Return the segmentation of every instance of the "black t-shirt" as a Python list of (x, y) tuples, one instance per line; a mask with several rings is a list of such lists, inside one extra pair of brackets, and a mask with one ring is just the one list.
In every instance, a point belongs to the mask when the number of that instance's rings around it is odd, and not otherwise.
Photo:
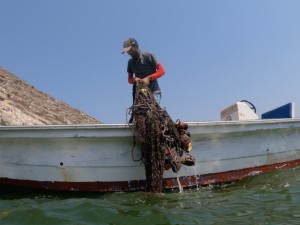
[[(155, 56), (152, 53), (148, 52), (143, 52), (137, 60), (131, 58), (128, 62), (127, 72), (134, 73), (136, 77), (143, 79), (144, 78), (156, 72), (156, 68), (159, 63)], [(149, 82), (149, 87), (153, 94), (154, 93), (161, 93), (157, 80), (153, 80)], [(135, 89), (135, 84), (133, 87), (133, 92)]]

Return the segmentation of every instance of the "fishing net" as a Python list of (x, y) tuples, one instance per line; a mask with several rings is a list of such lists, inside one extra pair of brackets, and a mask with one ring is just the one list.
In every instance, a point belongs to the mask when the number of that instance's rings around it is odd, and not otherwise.
[[(133, 105), (129, 109), (128, 115), (131, 115), (129, 126), (133, 129), (134, 133), (138, 138), (141, 151), (141, 158), (134, 161), (142, 160), (145, 167), (146, 180), (145, 191), (158, 193), (163, 192), (164, 188), (163, 183), (163, 176), (164, 170), (169, 170), (170, 168), (176, 173), (181, 169), (182, 164), (190, 166), (195, 165), (195, 160), (189, 153), (192, 147), (190, 139), (190, 135), (187, 124), (178, 121), (174, 123), (165, 109), (162, 109), (155, 99), (152, 93), (143, 82), (136, 82), (136, 92)], [(182, 157), (185, 153), (186, 157)]]

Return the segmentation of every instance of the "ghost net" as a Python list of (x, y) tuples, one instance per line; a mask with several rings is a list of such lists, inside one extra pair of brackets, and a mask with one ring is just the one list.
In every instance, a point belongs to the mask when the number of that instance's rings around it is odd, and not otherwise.
[[(129, 110), (132, 120), (129, 124), (130, 126), (138, 137), (141, 151), (141, 159), (145, 167), (146, 180), (145, 191), (158, 193), (163, 192), (164, 188), (163, 181), (163, 174), (165, 169), (167, 170), (172, 168), (173, 172), (178, 172), (180, 169), (182, 164), (189, 165), (194, 165), (195, 161), (193, 157), (188, 154), (191, 149), (190, 133), (187, 130), (187, 124), (180, 122), (174, 123), (164, 108), (163, 110), (155, 99), (153, 95), (146, 85), (142, 82), (136, 82), (136, 92), (133, 105)], [(182, 158), (184, 152), (189, 156)]]

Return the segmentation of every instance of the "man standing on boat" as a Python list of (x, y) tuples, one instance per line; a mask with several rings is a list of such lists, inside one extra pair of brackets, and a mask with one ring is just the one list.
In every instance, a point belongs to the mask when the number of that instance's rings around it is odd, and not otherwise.
[(153, 94), (157, 102), (160, 103), (161, 97), (161, 91), (157, 79), (161, 77), (166, 73), (162, 65), (158, 61), (154, 55), (150, 52), (142, 52), (139, 48), (138, 42), (133, 38), (129, 38), (124, 41), (122, 53), (126, 52), (132, 57), (128, 61), (127, 71), (128, 75), (128, 83), (133, 85), (133, 101), (135, 96), (135, 88), (136, 90), (135, 82), (140, 80), (144, 82), (148, 86), (150, 90)]

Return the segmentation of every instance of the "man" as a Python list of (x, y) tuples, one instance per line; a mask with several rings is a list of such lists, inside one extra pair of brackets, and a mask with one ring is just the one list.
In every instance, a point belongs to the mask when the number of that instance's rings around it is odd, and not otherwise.
[(157, 102), (160, 103), (161, 97), (161, 91), (157, 79), (161, 77), (166, 73), (163, 67), (152, 53), (148, 52), (141, 52), (139, 48), (138, 42), (133, 38), (129, 38), (124, 41), (122, 54), (126, 52), (132, 57), (128, 61), (128, 65), (127, 69), (128, 75), (128, 83), (133, 84), (133, 100), (135, 95), (135, 82), (140, 80), (144, 82), (148, 86), (150, 90), (153, 94)]

